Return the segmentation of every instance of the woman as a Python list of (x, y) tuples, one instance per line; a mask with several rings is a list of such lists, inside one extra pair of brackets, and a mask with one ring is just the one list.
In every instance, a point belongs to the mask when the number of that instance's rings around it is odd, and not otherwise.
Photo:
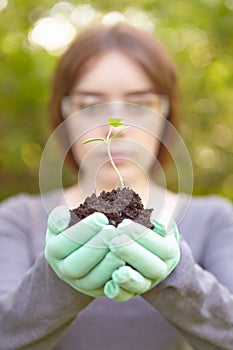
[[(50, 113), (53, 125), (67, 154), (67, 160), (80, 175), (79, 183), (63, 191), (56, 190), (41, 197), (22, 194), (5, 201), (1, 207), (1, 291), (0, 336), (2, 349), (148, 349), (232, 349), (233, 339), (233, 279), (229, 271), (233, 257), (233, 211), (230, 203), (215, 196), (195, 198), (165, 191), (151, 181), (155, 165), (167, 163), (166, 147), (169, 143), (173, 127), (177, 125), (177, 88), (176, 75), (172, 64), (160, 44), (147, 33), (126, 25), (118, 25), (113, 27), (100, 26), (89, 30), (78, 37), (60, 60), (54, 79), (50, 107)], [(112, 144), (113, 157), (125, 181), (140, 195), (145, 206), (155, 208), (163, 207), (176, 221), (180, 235), (179, 245), (177, 233), (173, 227), (171, 235), (165, 231), (169, 229), (161, 224), (156, 233), (128, 221), (117, 229), (108, 224), (106, 217), (96, 214), (67, 229), (70, 220), (68, 207), (77, 207), (84, 199), (83, 193), (92, 192), (92, 185), (98, 193), (102, 190), (110, 191), (118, 185), (118, 180), (101, 144), (92, 142), (83, 146), (83, 141), (91, 137), (106, 137), (109, 131), (105, 118), (123, 115), (126, 126)], [(79, 241), (81, 233), (86, 238), (88, 234), (103, 248), (96, 249)], [(130, 280), (125, 284), (120, 281), (122, 268), (130, 270)], [(144, 234), (135, 242), (126, 243), (137, 230)], [(112, 279), (100, 281), (110, 270)], [(93, 269), (88, 269), (88, 263), (97, 259)], [(49, 217), (47, 230), (47, 212), (56, 207)], [(152, 237), (149, 245), (146, 237)], [(93, 271), (99, 270), (93, 279)], [(98, 268), (103, 261), (103, 268)], [(141, 119), (136, 119), (140, 113)]]

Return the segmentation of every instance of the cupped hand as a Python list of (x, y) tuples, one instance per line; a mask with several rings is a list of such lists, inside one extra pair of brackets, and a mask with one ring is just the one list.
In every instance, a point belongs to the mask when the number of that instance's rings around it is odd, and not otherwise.
[(179, 237), (179, 233), (176, 225), (173, 220), (171, 225), (167, 228), (158, 221), (153, 220), (154, 230), (149, 229), (142, 225), (128, 219), (119, 224), (116, 230), (116, 234), (109, 244), (111, 251), (126, 263), (126, 266), (120, 267), (112, 274), (112, 279), (106, 283), (104, 291), (107, 296), (117, 301), (126, 301), (136, 295), (144, 293), (165, 279), (171, 273), (178, 263), (180, 258)]
[(108, 223), (108, 219), (104, 214), (97, 212), (94, 213), (72, 226), (68, 227), (70, 220), (70, 212), (68, 207), (63, 206), (59, 206), (52, 211), (49, 216), (47, 230), (46, 234), (45, 257), (51, 267), (60, 279), (72, 286), (75, 289), (81, 292), (94, 297), (99, 297), (104, 296), (104, 285), (111, 277), (114, 271), (125, 264), (123, 260), (110, 251), (109, 246), (110, 241), (115, 237), (116, 228)]

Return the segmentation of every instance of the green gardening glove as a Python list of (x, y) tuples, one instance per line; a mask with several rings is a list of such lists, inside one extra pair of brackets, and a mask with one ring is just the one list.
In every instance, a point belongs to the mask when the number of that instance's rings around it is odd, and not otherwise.
[(72, 286), (75, 289), (85, 294), (95, 297), (100, 297), (104, 296), (104, 285), (111, 277), (113, 272), (121, 266), (126, 265), (123, 260), (110, 251), (109, 247), (109, 243), (116, 235), (116, 228), (108, 223), (108, 219), (104, 214), (97, 212), (94, 213), (72, 226), (68, 228), (70, 220), (70, 211), (68, 207), (63, 206), (59, 206), (52, 211), (49, 216), (46, 236), (45, 257), (51, 267), (60, 279)]
[(114, 271), (112, 275), (112, 279), (105, 284), (104, 291), (105, 295), (110, 298), (120, 302), (126, 301), (137, 295), (141, 294), (145, 292), (151, 288), (152, 284), (152, 280), (144, 277), (144, 276), (130, 266), (123, 266)]
[(117, 236), (113, 238), (109, 245), (112, 252), (127, 263), (129, 265), (118, 268), (112, 275), (112, 280), (107, 282), (104, 289), (105, 295), (117, 301), (126, 301), (134, 296), (145, 292), (152, 288), (167, 277), (177, 265), (180, 259), (179, 238), (178, 230), (176, 224), (172, 220), (169, 225), (165, 225), (152, 218), (151, 220), (155, 228), (151, 230), (129, 219), (124, 220), (117, 228)]

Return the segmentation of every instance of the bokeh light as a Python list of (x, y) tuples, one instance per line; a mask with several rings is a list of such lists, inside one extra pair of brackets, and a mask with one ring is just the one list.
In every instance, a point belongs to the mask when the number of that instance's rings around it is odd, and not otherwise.
[(58, 55), (62, 53), (66, 47), (75, 36), (79, 32), (85, 28), (95, 23), (103, 23), (106, 25), (112, 25), (124, 21), (150, 31), (154, 31), (154, 26), (153, 21), (148, 13), (137, 7), (131, 7), (121, 12), (119, 11), (111, 11), (104, 13), (97, 10), (90, 4), (83, 4), (74, 6), (74, 5), (65, 1), (57, 3), (50, 9), (46, 15), (35, 22), (28, 36), (29, 43), (33, 46), (40, 47), (44, 49), (53, 55)]
[(196, 164), (201, 168), (207, 170), (215, 169), (219, 167), (221, 159), (219, 154), (217, 150), (214, 149), (207, 146), (202, 146), (204, 147), (201, 147), (197, 150), (195, 160)]
[(76, 30), (74, 26), (68, 21), (64, 18), (58, 18), (46, 17), (41, 19), (37, 22), (32, 30), (29, 35), (29, 39), (32, 44), (37, 45), (42, 47), (48, 51), (54, 54), (59, 54), (65, 47), (68, 43), (72, 41), (72, 40), (76, 34)]
[(93, 22), (100, 16), (102, 16), (89, 4), (82, 4), (84, 5), (79, 5), (73, 8), (70, 14), (70, 18), (71, 22), (75, 25), (77, 29), (81, 29), (86, 27), (90, 25)]
[(106, 25), (113, 25), (118, 23), (121, 22), (125, 21), (125, 16), (121, 13), (117, 11), (111, 11), (113, 12), (109, 12), (105, 15), (104, 16), (102, 22)]
[(200, 114), (204, 114), (209, 116), (214, 114), (217, 110), (216, 102), (208, 98), (199, 98), (195, 103), (195, 110), (200, 116)]
[(222, 148), (226, 148), (232, 146), (233, 136), (232, 130), (226, 125), (222, 124), (216, 124), (213, 128), (211, 132), (211, 139), (213, 143), (214, 144)]
[(41, 146), (37, 143), (35, 142), (25, 142), (21, 147), (21, 156), (24, 162), (27, 166), (31, 168), (38, 167), (40, 163), (40, 160), (42, 152)]
[(4, 10), (7, 6), (8, 4), (8, 0), (0, 0), (0, 11)]

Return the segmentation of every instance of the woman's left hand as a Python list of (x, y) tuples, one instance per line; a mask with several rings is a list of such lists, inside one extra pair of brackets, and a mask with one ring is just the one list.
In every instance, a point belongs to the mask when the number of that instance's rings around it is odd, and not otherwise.
[(135, 295), (144, 293), (165, 279), (172, 271), (178, 263), (180, 258), (179, 235), (176, 224), (173, 221), (168, 230), (163, 225), (156, 221), (153, 221), (154, 229), (152, 230), (131, 220), (125, 219), (117, 228), (117, 236), (113, 238), (110, 244), (111, 251), (121, 259), (125, 261), (128, 266), (121, 267), (113, 273), (112, 278), (105, 286), (105, 294), (109, 297), (117, 301), (125, 301), (131, 298)]

